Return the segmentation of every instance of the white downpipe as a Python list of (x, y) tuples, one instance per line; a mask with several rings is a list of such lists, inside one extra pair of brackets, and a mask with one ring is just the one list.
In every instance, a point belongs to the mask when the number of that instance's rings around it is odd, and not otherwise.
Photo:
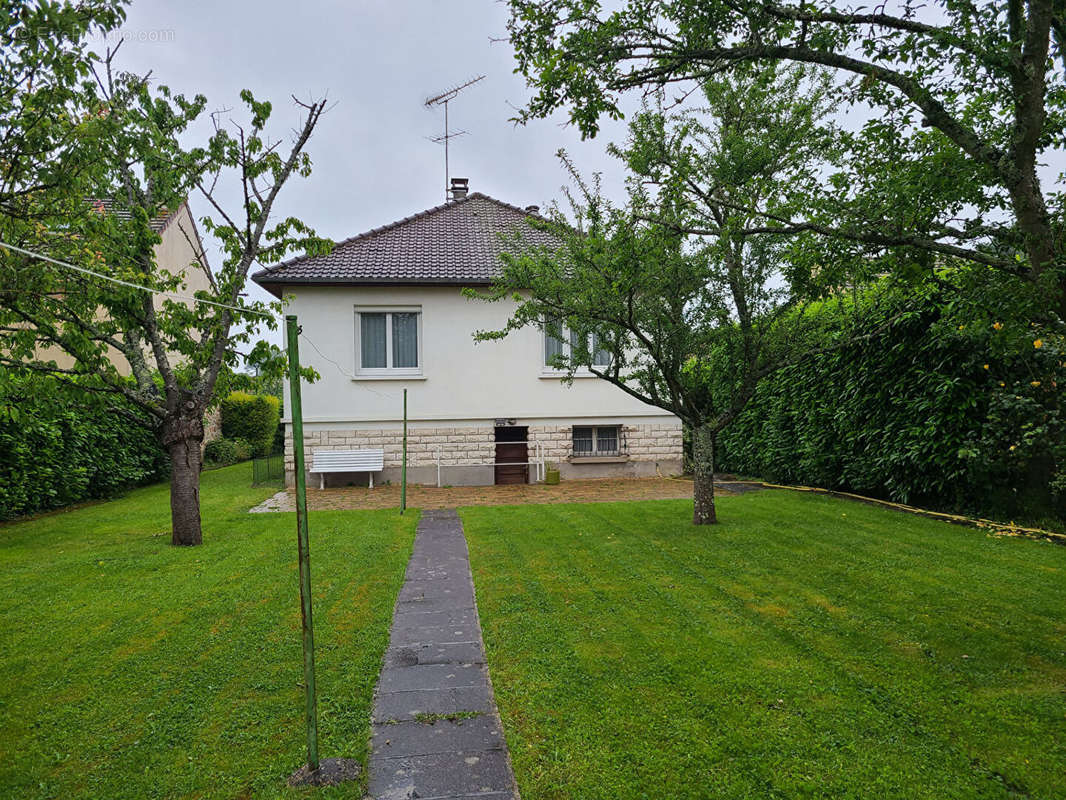
[(437, 454), (437, 487), (441, 489), (441, 459), (442, 449), (440, 445), (438, 445)]

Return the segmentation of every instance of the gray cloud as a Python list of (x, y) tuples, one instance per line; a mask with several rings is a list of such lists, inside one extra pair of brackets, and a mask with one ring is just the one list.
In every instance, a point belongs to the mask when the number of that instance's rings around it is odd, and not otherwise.
[[(510, 44), (490, 40), (506, 36), (507, 5), (491, 0), (400, 2), (171, 2), (135, 0), (122, 31), (121, 66), (139, 73), (151, 70), (153, 79), (185, 94), (205, 93), (211, 109), (236, 108), (243, 87), (273, 102), (279, 134), (296, 125), (300, 116), (289, 95), (305, 98), (327, 95), (335, 105), (322, 119), (309, 145), (315, 171), (308, 180), (294, 179), (284, 192), (278, 213), (296, 215), (327, 236), (339, 240), (443, 202), (444, 166), (442, 147), (427, 139), (443, 131), (443, 112), (424, 109), (425, 98), (481, 73), (487, 78), (461, 95), (450, 107), (451, 126), (470, 133), (451, 142), (451, 175), (469, 177), (471, 188), (517, 205), (547, 205), (568, 181), (554, 153), (563, 146), (574, 155), (584, 172), (604, 171), (606, 187), (616, 193), (622, 187), (619, 166), (603, 152), (607, 139), (622, 137), (623, 127), (615, 123), (596, 141), (582, 142), (576, 130), (564, 126), (562, 117), (517, 127), (509, 120), (528, 95), (522, 79), (513, 74), (514, 62)], [(190, 200), (197, 215), (208, 213), (204, 203), (195, 197)], [(208, 135), (206, 121), (189, 139)], [(253, 284), (249, 296), (265, 296)]]
[[(362, 0), (355, 2), (328, 0), (237, 2), (134, 0), (122, 32), (121, 66), (142, 73), (152, 69), (153, 79), (188, 94), (205, 93), (211, 109), (234, 108), (243, 87), (274, 103), (278, 134), (298, 125), (300, 116), (289, 95), (309, 98), (327, 95), (336, 105), (324, 116), (309, 146), (315, 172), (308, 180), (294, 179), (284, 192), (277, 213), (298, 216), (322, 234), (339, 240), (443, 202), (444, 169), (442, 148), (427, 139), (442, 132), (443, 113), (423, 108), (424, 98), (481, 73), (487, 77), (451, 104), (452, 127), (470, 132), (452, 141), (451, 175), (469, 177), (473, 189), (517, 205), (544, 204), (561, 198), (560, 187), (569, 181), (554, 153), (566, 147), (584, 175), (601, 172), (608, 196), (621, 196), (623, 170), (603, 152), (606, 142), (624, 137), (624, 123), (608, 122), (597, 140), (583, 142), (562, 116), (517, 127), (509, 120), (529, 94), (521, 78), (513, 74), (515, 64), (509, 43), (490, 40), (506, 37), (507, 4), (499, 0)], [(1065, 166), (1061, 151), (1051, 153), (1042, 177), (1050, 185)], [(846, 109), (839, 116), (846, 125), (859, 124), (871, 114), (867, 109)], [(210, 132), (207, 120), (191, 137), (202, 142)], [(194, 195), (190, 202), (199, 216), (208, 210)], [(252, 284), (248, 294), (259, 299), (267, 295)], [(628, 97), (627, 107), (634, 108), (640, 98)], [(229, 207), (239, 208), (239, 198), (233, 195)]]

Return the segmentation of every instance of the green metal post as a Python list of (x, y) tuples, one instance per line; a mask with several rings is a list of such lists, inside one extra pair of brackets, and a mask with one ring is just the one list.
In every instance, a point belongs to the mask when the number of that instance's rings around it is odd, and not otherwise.
[(401, 516), (406, 509), (407, 466), (407, 389), (403, 389), (403, 432), (402, 455), (401, 492)]
[(298, 347), (299, 329), (296, 316), (288, 315), (286, 321), (293, 445), (295, 465), (298, 556), (301, 600), (307, 737), (308, 765), (311, 770), (319, 769), (317, 722), (317, 694), (315, 678), (308, 528), (306, 500), (306, 481)]

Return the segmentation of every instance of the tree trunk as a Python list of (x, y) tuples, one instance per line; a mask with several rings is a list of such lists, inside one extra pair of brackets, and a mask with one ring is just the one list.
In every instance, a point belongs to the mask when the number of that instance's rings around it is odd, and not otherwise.
[(199, 493), (199, 479), (202, 462), (201, 445), (204, 437), (203, 418), (203, 409), (192, 397), (191, 393), (183, 392), (183, 400), (172, 405), (168, 403), (168, 412), (160, 432), (160, 441), (170, 455), (172, 471), (171, 488), (172, 545), (188, 546), (202, 544)]
[(185, 439), (174, 443), (170, 448), (170, 453), (172, 469), (170, 498), (172, 522), (172, 545), (198, 545), (202, 543), (202, 536), (199, 499), (199, 481), (201, 465), (200, 440)]
[(709, 424), (704, 423), (693, 430), (694, 492), (694, 524), (699, 526), (717, 523), (714, 494), (714, 433)]

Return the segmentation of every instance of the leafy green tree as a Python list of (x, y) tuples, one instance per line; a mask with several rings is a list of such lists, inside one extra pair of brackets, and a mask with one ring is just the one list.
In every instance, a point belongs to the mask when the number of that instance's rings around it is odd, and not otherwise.
[[(223, 369), (220, 374), (216, 393), (221, 397), (233, 390), (256, 395), (262, 394), (271, 395), (280, 399), (283, 395), (282, 387), (287, 367), (286, 351), (264, 340), (258, 340), (246, 353), (240, 353), (243, 363), (243, 369)], [(310, 380), (318, 376), (309, 376)]]
[(764, 213), (765, 228), (785, 234), (815, 232), (832, 238), (830, 256), (886, 256), (896, 264), (924, 264), (927, 270), (944, 257), (962, 258), (1026, 277), (1047, 294), (1049, 310), (1066, 319), (1066, 284), (1061, 197), (1043, 189), (1037, 166), (1063, 145), (1066, 126), (1066, 13), (1062, 4), (1041, 0), (1016, 0), (981, 4), (951, 0), (920, 4), (905, 0), (895, 13), (883, 5), (868, 10), (839, 4), (776, 0), (628, 0), (618, 10), (606, 11), (598, 0), (511, 0), (509, 31), (521, 72), (535, 92), (519, 119), (539, 118), (565, 108), (584, 135), (596, 135), (601, 116), (620, 117), (620, 96), (627, 91), (696, 85), (752, 63), (790, 62), (820, 66), (835, 71), (841, 104), (851, 104), (856, 122), (846, 139), (851, 158), (829, 175), (818, 204), (797, 215)]
[(573, 223), (556, 207), (545, 226), (564, 244), (560, 250), (533, 249), (505, 255), (502, 276), (488, 299), (517, 298), (518, 307), (503, 330), (478, 332), (481, 339), (498, 338), (526, 325), (542, 326), (559, 338), (569, 329), (572, 346), (554, 359), (570, 376), (582, 367), (644, 402), (674, 413), (693, 430), (695, 445), (695, 524), (714, 523), (714, 437), (734, 420), (764, 377), (809, 355), (768, 344), (788, 340), (778, 330), (795, 316), (788, 313), (819, 293), (831, 274), (797, 274), (784, 259), (787, 238), (758, 230), (751, 207), (785, 212), (798, 201), (832, 154), (832, 138), (823, 121), (827, 111), (826, 77), (815, 70), (770, 68), (723, 76), (704, 86), (708, 107), (696, 113), (668, 112), (656, 105), (634, 118), (626, 145), (610, 149), (629, 170), (627, 207), (615, 208), (566, 161), (579, 186), (579, 197), (572, 197)]
[(282, 398), (282, 384), (286, 367), (286, 355), (282, 349), (264, 340), (259, 340), (251, 349), (244, 359), (246, 367), (251, 370), (254, 377), (253, 384), (256, 392), (269, 394)]
[[(116, 400), (116, 413), (130, 402), (147, 414), (152, 431), (171, 458), (172, 543), (182, 545), (200, 544), (202, 537), (198, 495), (204, 412), (212, 400), (220, 370), (237, 364), (237, 348), (251, 340), (259, 324), (275, 325), (272, 306), (242, 299), (249, 269), (255, 262), (272, 263), (294, 250), (315, 252), (328, 246), (297, 218), (274, 219), (272, 213), (280, 191), (293, 175), (309, 176), (312, 162), (304, 149), (326, 106), (320, 101), (299, 104), (304, 118), (290, 144), (267, 135), (272, 106), (243, 91), (246, 120), (225, 127), (216, 113), (214, 132), (202, 147), (184, 148), (180, 142), (205, 108), (206, 98), (174, 95), (165, 87), (151, 88), (146, 79), (115, 71), (112, 52), (105, 60), (87, 62), (95, 81), (84, 83), (67, 120), (76, 128), (72, 145), (87, 166), (79, 181), (53, 192), (28, 192), (20, 203), (28, 211), (0, 217), (3, 240), (35, 252), (59, 247), (68, 261), (127, 283), (119, 284), (8, 251), (4, 256), (5, 276), (0, 298), (0, 364), (53, 375), (78, 387)], [(201, 223), (222, 244), (222, 264), (212, 271), (201, 254), (187, 269), (203, 271), (211, 285), (191, 302), (178, 298), (185, 290), (185, 276), (160, 269), (153, 249), (160, 240), (150, 221), (177, 208), (191, 190), (212, 210)], [(221, 198), (228, 181), (242, 201), (229, 209)], [(61, 366), (49, 354), (58, 350), (70, 356), (71, 366)], [(109, 198), (109, 206), (95, 208), (86, 198)], [(81, 118), (94, 119), (92, 129), (81, 128)], [(19, 223), (32, 216), (32, 227)]]
[(42, 210), (37, 206), (25, 203), (26, 196), (71, 186), (92, 164), (80, 143), (92, 133), (95, 117), (74, 118), (71, 113), (81, 93), (81, 82), (90, 76), (88, 37), (115, 29), (125, 18), (122, 0), (96, 0), (81, 3), (14, 0), (0, 0), (0, 187), (0, 214), (24, 219), (29, 212)]

